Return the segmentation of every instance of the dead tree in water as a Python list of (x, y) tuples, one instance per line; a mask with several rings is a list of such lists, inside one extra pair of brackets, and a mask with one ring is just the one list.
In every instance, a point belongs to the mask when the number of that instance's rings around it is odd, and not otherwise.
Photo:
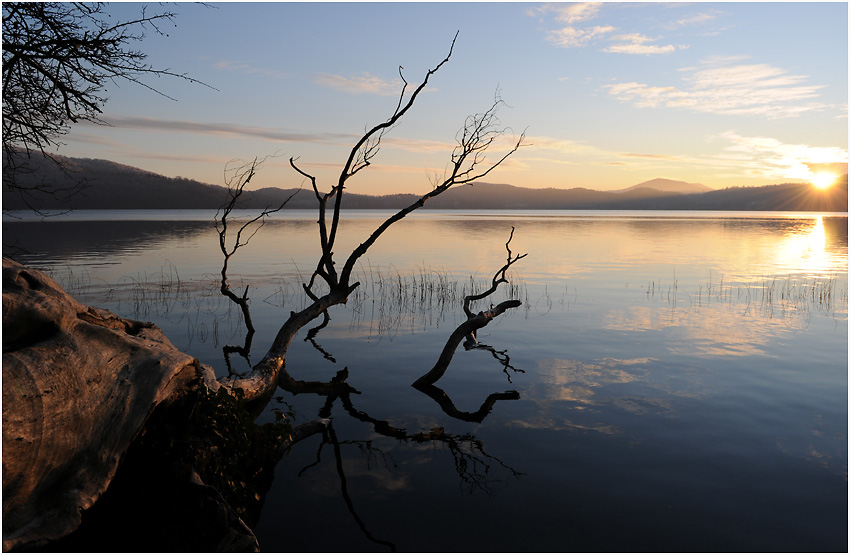
[(249, 286), (246, 286), (241, 297), (232, 291), (227, 273), (230, 260), (239, 248), (244, 247), (263, 226), (267, 217), (283, 209), (297, 192), (292, 194), (275, 207), (268, 207), (241, 224), (235, 234), (232, 245), (228, 245), (228, 235), (229, 219), (238, 208), (247, 186), (265, 160), (255, 158), (252, 162), (225, 170), (228, 199), (217, 211), (215, 224), (219, 237), (219, 247), (224, 259), (220, 273), (220, 292), (240, 308), (246, 327), (246, 336), (243, 346), (225, 346), (224, 351), (229, 373), (233, 374), (228, 356), (234, 352), (241, 355), (250, 363), (248, 356), (255, 330), (250, 312), (248, 294)]
[(520, 300), (506, 300), (495, 306), (491, 305), (488, 310), (475, 313), (469, 308), (472, 302), (486, 298), (495, 292), (500, 284), (507, 283), (506, 272), (514, 263), (528, 255), (513, 255), (510, 246), (514, 231), (512, 226), (510, 237), (505, 244), (507, 255), (506, 263), (493, 275), (490, 288), (480, 293), (465, 296), (463, 306), (467, 320), (459, 325), (449, 337), (434, 367), (414, 382), (413, 387), (426, 394), (437, 402), (446, 413), (455, 418), (471, 422), (481, 422), (490, 411), (495, 403), (500, 400), (515, 400), (520, 398), (517, 391), (508, 391), (489, 395), (478, 410), (472, 413), (458, 410), (445, 392), (434, 384), (444, 375), (461, 341), (465, 339), (464, 345), (466, 349), (483, 348), (489, 351), (504, 365), (506, 375), (509, 365), (506, 354), (502, 360), (494, 348), (477, 343), (476, 332), (508, 309), (520, 306)]
[[(289, 377), (282, 371), (288, 346), (297, 333), (316, 318), (328, 318), (328, 309), (335, 305), (347, 303), (349, 295), (361, 284), (351, 281), (355, 264), (391, 226), (433, 198), (454, 186), (471, 183), (489, 174), (522, 146), (525, 137), (523, 133), (508, 151), (493, 162), (487, 162), (485, 152), (506, 131), (498, 126), (497, 110), (504, 104), (497, 94), (491, 106), (484, 112), (469, 116), (457, 136), (457, 144), (452, 152), (445, 176), (434, 184), (434, 188), (410, 205), (390, 216), (350, 253), (339, 271), (334, 257), (334, 246), (340, 230), (342, 202), (348, 180), (369, 166), (379, 151), (383, 135), (395, 126), (410, 109), (431, 78), (451, 57), (457, 35), (445, 58), (427, 72), (417, 87), (407, 96), (408, 84), (400, 68), (399, 73), (403, 82), (396, 108), (389, 118), (365, 132), (352, 148), (335, 185), (326, 193), (321, 193), (316, 177), (299, 167), (295, 158), (290, 159), (291, 167), (309, 181), (319, 204), (318, 224), (321, 252), (315, 269), (303, 289), (311, 301), (310, 305), (298, 312), (293, 311), (279, 330), (268, 352), (247, 377), (236, 378), (232, 376), (221, 380), (222, 385), (232, 389), (241, 389), (245, 400), (262, 402), (270, 397), (281, 379), (285, 380)], [(317, 292), (319, 282), (323, 282), (322, 293)], [(511, 307), (503, 306), (501, 312)]]

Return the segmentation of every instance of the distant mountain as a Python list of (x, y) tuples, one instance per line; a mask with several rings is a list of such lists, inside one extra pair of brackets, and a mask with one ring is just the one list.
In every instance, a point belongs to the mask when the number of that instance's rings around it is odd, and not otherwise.
[(624, 189), (609, 191), (616, 193), (628, 192), (640, 188), (653, 189), (659, 191), (670, 193), (680, 193), (684, 194), (708, 192), (715, 189), (699, 183), (690, 183), (686, 182), (661, 178), (657, 178)]
[[(540, 189), (524, 188), (506, 184), (480, 183), (455, 187), (428, 202), (424, 209), (551, 209), (664, 210), (758, 210), (847, 211), (847, 176), (843, 181), (824, 191), (817, 191), (807, 184), (793, 183), (760, 187), (736, 187), (713, 191), (704, 185), (664, 179), (656, 179), (617, 191), (598, 191), (586, 188), (559, 189), (553, 188)], [(140, 169), (103, 160), (75, 158), (62, 158), (72, 176), (65, 175), (51, 163), (44, 164), (36, 171), (20, 175), (17, 181), (24, 186), (46, 183), (62, 186), (79, 179), (86, 187), (66, 201), (45, 196), (39, 200), (40, 209), (216, 209), (227, 200), (227, 188), (183, 178), (170, 178)], [(412, 194), (372, 196), (347, 192), (343, 205), (350, 209), (398, 209), (409, 205), (419, 197)], [(250, 192), (243, 208), (261, 208), (279, 204), (297, 190), (270, 187)], [(312, 192), (304, 190), (293, 197), (286, 208), (316, 208), (317, 202)], [(3, 189), (3, 210), (27, 209), (16, 193)]]

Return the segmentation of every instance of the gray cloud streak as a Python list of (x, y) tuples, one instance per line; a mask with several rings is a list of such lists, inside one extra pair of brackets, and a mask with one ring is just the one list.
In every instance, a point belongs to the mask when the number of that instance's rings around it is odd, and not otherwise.
[(352, 134), (332, 133), (309, 133), (287, 132), (278, 129), (217, 122), (208, 123), (129, 116), (119, 116), (103, 118), (112, 126), (121, 129), (134, 129), (165, 133), (170, 132), (189, 133), (207, 135), (222, 135), (235, 137), (256, 138), (276, 142), (302, 142), (331, 144), (340, 141), (349, 142), (360, 137)]

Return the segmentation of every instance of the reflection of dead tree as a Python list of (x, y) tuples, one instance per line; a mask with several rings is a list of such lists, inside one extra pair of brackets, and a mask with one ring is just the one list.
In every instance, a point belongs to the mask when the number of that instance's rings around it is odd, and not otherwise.
[(510, 364), (510, 358), (506, 350), (496, 350), (494, 347), (480, 343), (473, 344), (469, 341), (463, 343), (466, 350), (476, 349), (485, 350), (491, 353), (493, 357), (501, 363), (503, 367), (503, 371), (507, 377), (508, 382), (512, 384), (511, 376), (508, 371), (509, 369), (516, 373), (525, 373), (524, 370), (516, 368)]
[(326, 310), (323, 314), (323, 320), (321, 324), (308, 330), (304, 341), (309, 341), (313, 346), (317, 350), (322, 354), (325, 359), (335, 363), (336, 361), (334, 357), (330, 353), (325, 350), (316, 342), (315, 338), (318, 333), (329, 324), (330, 320), (329, 315)]
[[(494, 462), (511, 474), (513, 478), (518, 479), (522, 474), (486, 452), (482, 442), (470, 434), (465, 434), (460, 436), (448, 437), (442, 440), (448, 448), (452, 455), (456, 471), (462, 482), (462, 488), (465, 493), (471, 494), (479, 490), (491, 496), (498, 492), (498, 486), (504, 482), (497, 478), (491, 478), (492, 463)], [(440, 430), (437, 435), (442, 438), (445, 434)]]
[(343, 497), (350, 512), (353, 516), (359, 527), (368, 538), (375, 543), (389, 547), (391, 551), (396, 552), (395, 544), (391, 542), (375, 538), (367, 528), (365, 522), (361, 519), (356, 511), (352, 500), (348, 492), (347, 481), (344, 471), (340, 445), (332, 425), (325, 427), (326, 440), (330, 442), (333, 447), (337, 472), (340, 479), (340, 485)]
[(219, 246), (224, 258), (221, 270), (220, 292), (240, 308), (247, 330), (244, 346), (225, 346), (223, 349), (228, 368), (229, 374), (233, 374), (230, 363), (229, 354), (238, 353), (250, 364), (249, 355), (253, 336), (255, 332), (249, 306), (248, 291), (250, 286), (246, 286), (241, 297), (233, 292), (230, 286), (227, 273), (230, 261), (238, 249), (246, 245), (265, 223), (267, 217), (283, 209), (295, 193), (287, 198), (277, 207), (268, 207), (255, 216), (242, 223), (236, 231), (235, 238), (231, 246), (227, 244), (229, 219), (234, 210), (238, 208), (246, 188), (264, 160), (255, 159), (250, 163), (227, 169), (225, 182), (228, 190), (228, 200), (219, 209), (216, 214), (216, 229), (219, 235)]
[[(486, 452), (482, 442), (470, 434), (457, 435), (448, 433), (440, 427), (417, 433), (408, 433), (405, 429), (393, 426), (387, 421), (376, 419), (353, 406), (350, 393), (359, 393), (354, 389), (340, 382), (341, 386), (328, 395), (325, 388), (316, 387), (314, 392), (327, 395), (327, 400), (318, 414), (324, 423), (330, 421), (333, 406), (338, 398), (347, 413), (357, 420), (371, 424), (375, 432), (385, 437), (405, 442), (443, 446), (449, 451), (463, 491), (469, 495), (478, 490), (491, 496), (496, 494), (504, 481), (493, 474), (496, 467), (506, 470), (515, 479), (519, 479), (523, 474)], [(377, 454), (387, 467), (388, 457), (370, 441), (340, 441), (337, 437), (332, 424), (325, 427), (324, 438), (316, 453), (316, 460), (301, 470), (299, 476), (320, 464), (323, 449), (328, 443), (332, 446), (337, 474), (340, 480), (341, 493), (351, 514), (367, 538), (376, 543), (389, 547), (392, 552), (396, 550), (394, 543), (376, 538), (356, 511), (353, 501), (348, 491), (341, 446), (347, 444), (355, 444), (363, 455), (372, 458)], [(492, 406), (496, 399), (491, 402), (489, 397), (485, 404)], [(488, 410), (477, 420), (466, 420), (480, 422)], [(491, 397), (507, 394), (492, 394)]]
[[(345, 382), (347, 375), (347, 369), (343, 369), (330, 383), (316, 382), (300, 382), (293, 379), (283, 372), (287, 379), (281, 381), (281, 387), (292, 393), (311, 393), (326, 396), (325, 404), (318, 413), (319, 418), (326, 421), (332, 417), (333, 406), (338, 399), (347, 413), (357, 420), (371, 424), (377, 434), (404, 442), (444, 444), (450, 451), (455, 461), (455, 467), (463, 483), (467, 485), (469, 492), (479, 489), (491, 495), (496, 492), (494, 485), (500, 481), (489, 477), (493, 465), (488, 460), (509, 471), (514, 478), (519, 478), (522, 474), (495, 457), (485, 452), (482, 442), (470, 434), (456, 435), (448, 433), (442, 428), (435, 428), (424, 432), (410, 433), (404, 429), (391, 425), (387, 420), (379, 420), (356, 408), (351, 400), (351, 393), (360, 393)], [(453, 408), (448, 409), (444, 407), (445, 412), (451, 416), (469, 422), (482, 422), (497, 400), (519, 399), (517, 392), (492, 393), (476, 413), (464, 413)], [(432, 386), (423, 386), (423, 390), (433, 389), (445, 395), (439, 388)], [(365, 448), (370, 452), (373, 448), (369, 443)], [(321, 447), (316, 459), (320, 458)]]
[[(495, 457), (485, 452), (482, 442), (470, 434), (457, 435), (448, 433), (441, 427), (426, 431), (411, 434), (404, 429), (393, 426), (387, 421), (375, 419), (366, 413), (355, 408), (349, 395), (353, 389), (348, 391), (340, 391), (335, 395), (329, 397), (319, 414), (320, 418), (330, 418), (333, 403), (338, 398), (349, 415), (358, 420), (372, 424), (375, 432), (383, 436), (407, 442), (443, 444), (448, 448), (456, 462), (455, 466), (463, 483), (470, 485), (469, 492), (479, 489), (491, 495), (497, 492), (492, 485), (500, 480), (491, 479), (489, 475), (493, 465), (485, 461), (492, 461), (510, 472), (514, 478), (519, 478), (522, 474)], [(479, 420), (466, 420), (480, 422), (486, 414)], [(493, 394), (492, 397), (507, 394)]]
[(414, 387), (424, 393), (436, 401), (443, 411), (448, 415), (456, 419), (468, 422), (476, 422), (480, 423), (491, 411), (496, 402), (502, 400), (517, 400), (521, 397), (517, 391), (507, 391), (500, 393), (493, 393), (488, 396), (477, 411), (473, 412), (468, 412), (462, 411), (455, 406), (448, 395), (440, 388), (432, 384), (421, 384)]
[(436, 428), (427, 433), (416, 434), (410, 438), (418, 443), (431, 442), (436, 445), (444, 445), (452, 455), (456, 472), (460, 478), (463, 491), (469, 495), (478, 490), (490, 496), (495, 495), (504, 481), (493, 475), (494, 465), (507, 471), (514, 479), (518, 479), (524, 474), (506, 464), (501, 460), (485, 451), (483, 443), (473, 435), (469, 434), (455, 435), (446, 433), (443, 428)]

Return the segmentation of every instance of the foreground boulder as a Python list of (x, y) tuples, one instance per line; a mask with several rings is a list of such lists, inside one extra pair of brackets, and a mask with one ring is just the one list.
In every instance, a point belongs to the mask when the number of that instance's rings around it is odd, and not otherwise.
[(155, 325), (123, 319), (109, 312), (84, 305), (71, 298), (48, 275), (3, 258), (2, 468), (3, 474), (3, 551), (33, 548), (65, 536), (80, 526), (81, 512), (94, 504), (110, 483), (123, 456), (157, 406), (179, 398), (204, 372), (196, 359), (178, 351)]

